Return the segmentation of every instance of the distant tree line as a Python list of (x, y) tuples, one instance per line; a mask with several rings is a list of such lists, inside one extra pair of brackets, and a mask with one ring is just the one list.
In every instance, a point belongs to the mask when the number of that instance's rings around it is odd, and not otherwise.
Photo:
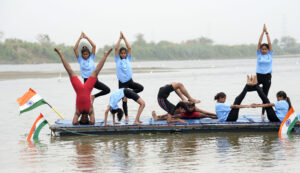
[[(220, 59), (239, 58), (256, 57), (257, 44), (233, 45), (226, 45), (214, 44), (213, 40), (203, 37), (186, 41), (179, 43), (174, 43), (167, 41), (161, 41), (157, 43), (151, 42), (146, 42), (142, 34), (138, 34), (135, 41), (131, 43), (132, 47), (133, 56), (135, 60), (175, 60), (198, 59)], [(18, 39), (7, 39), (1, 42), (4, 33), (0, 32), (0, 64), (7, 64), (44, 63), (60, 62), (56, 54), (53, 50), (54, 46), (62, 50), (65, 57), (68, 61), (72, 62), (76, 61), (72, 46), (68, 46), (63, 44), (55, 44), (47, 34), (41, 34), (37, 36), (37, 42), (29, 42)], [(274, 39), (273, 43), (274, 55), (287, 55), (300, 54), (300, 45), (293, 37), (287, 36), (280, 39)], [(100, 59), (103, 55), (103, 51), (111, 47), (107, 45), (102, 48), (97, 49), (96, 59)], [(78, 47), (82, 47), (83, 43)]]

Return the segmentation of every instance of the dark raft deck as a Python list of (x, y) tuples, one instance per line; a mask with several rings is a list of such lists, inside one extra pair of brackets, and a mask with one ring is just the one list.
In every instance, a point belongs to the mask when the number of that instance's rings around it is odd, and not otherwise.
[[(76, 135), (93, 134), (102, 135), (125, 134), (154, 133), (198, 133), (221, 132), (262, 132), (271, 131), (278, 132), (281, 123), (265, 122), (258, 116), (245, 115), (239, 118), (237, 122), (219, 122), (218, 120), (206, 118), (202, 119), (198, 119), (186, 120), (188, 124), (178, 123), (171, 123), (169, 124), (165, 121), (155, 121), (151, 118), (147, 119), (143, 119), (143, 125), (133, 125), (133, 121), (131, 121), (127, 124), (123, 121), (119, 124), (112, 126), (104, 126), (104, 123), (102, 119), (97, 119), (95, 125), (72, 125), (72, 120), (58, 120), (50, 127), (52, 134), (57, 135), (63, 136), (68, 135)], [(299, 122), (294, 126), (298, 128), (300, 127)], [(109, 125), (113, 122), (108, 121)]]

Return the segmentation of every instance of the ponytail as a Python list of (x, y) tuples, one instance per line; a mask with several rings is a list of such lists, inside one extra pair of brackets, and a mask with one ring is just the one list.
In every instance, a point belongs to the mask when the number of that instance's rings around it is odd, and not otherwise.
[(292, 105), (289, 97), (287, 97), (286, 100), (287, 101), (289, 105), (289, 110), (292, 106)]

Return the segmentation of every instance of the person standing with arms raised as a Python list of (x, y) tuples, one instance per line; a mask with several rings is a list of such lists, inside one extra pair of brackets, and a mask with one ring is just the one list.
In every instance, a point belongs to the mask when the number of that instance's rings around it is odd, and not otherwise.
[[(120, 37), (116, 45), (115, 50), (116, 73), (119, 82), (119, 88), (129, 88), (133, 90), (136, 93), (143, 91), (144, 87), (140, 84), (133, 81), (132, 76), (132, 68), (131, 63), (132, 59), (131, 57), (132, 53), (131, 51), (131, 47), (127, 40), (124, 36), (122, 32), (120, 32)], [(125, 121), (129, 121), (128, 115), (127, 98), (125, 97), (122, 99), (123, 103), (123, 108), (125, 115)], [(123, 39), (127, 48), (123, 47), (122, 46), (119, 50), (120, 44), (122, 39)]]
[[(84, 80), (84, 84), (85, 83), (95, 69), (95, 64), (94, 62), (95, 58), (96, 46), (90, 38), (86, 36), (86, 34), (82, 32), (73, 49), (74, 49), (74, 52), (77, 58), (77, 60), (80, 66), (81, 75)], [(95, 82), (94, 88), (101, 90), (100, 92), (96, 94), (91, 96), (91, 99), (93, 103), (94, 99), (100, 96), (106, 95), (106, 94), (110, 93), (110, 89), (108, 86), (101, 82), (97, 79), (96, 84)], [(79, 55), (78, 48), (80, 41), (84, 38), (91, 44), (92, 48), (92, 52), (85, 46), (82, 47), (81, 51), (81, 55)]]
[[(265, 95), (268, 96), (268, 93), (271, 85), (272, 71), (273, 51), (271, 43), (270, 37), (265, 24), (264, 24), (262, 33), (261, 33), (258, 44), (257, 51), (257, 62), (256, 71), (258, 83), (258, 85), (262, 84), (262, 89)], [(262, 45), (262, 42), (264, 34), (266, 34), (268, 44), (264, 43)], [(262, 110), (262, 118), (264, 118), (265, 107)]]

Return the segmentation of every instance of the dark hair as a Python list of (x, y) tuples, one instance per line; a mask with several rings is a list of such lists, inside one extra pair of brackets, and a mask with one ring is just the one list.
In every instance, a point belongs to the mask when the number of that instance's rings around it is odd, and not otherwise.
[[(79, 123), (79, 124), (83, 124), (84, 125), (89, 124), (89, 120), (87, 112), (84, 110), (83, 109), (82, 113)], [(85, 123), (83, 120), (85, 117), (87, 120)]]
[(81, 54), (85, 53), (83, 52), (88, 52), (90, 55), (90, 50), (86, 47), (88, 46), (83, 46), (81, 50)]
[(216, 94), (214, 98), (215, 100), (219, 100), (221, 98), (225, 98), (226, 96), (227, 95), (223, 92), (220, 92)]
[(269, 51), (269, 45), (266, 43), (262, 43), (264, 44), (261, 44), (260, 48), (261, 50), (264, 45)]
[(127, 49), (125, 47), (121, 47), (119, 50), (119, 55), (124, 49), (127, 54)]
[(109, 111), (113, 114), (117, 113), (118, 122), (119, 120), (120, 122), (123, 116), (123, 110), (121, 108), (117, 108), (119, 109)]
[(291, 102), (289, 97), (287, 97), (287, 95), (284, 91), (281, 91), (277, 92), (276, 96), (279, 97), (281, 97), (287, 101), (289, 105), (289, 109), (292, 107)]
[(180, 102), (179, 101), (177, 105), (176, 105), (174, 110), (178, 109), (179, 108), (184, 108), (182, 109), (187, 110), (187, 104), (185, 102), (181, 101)]

